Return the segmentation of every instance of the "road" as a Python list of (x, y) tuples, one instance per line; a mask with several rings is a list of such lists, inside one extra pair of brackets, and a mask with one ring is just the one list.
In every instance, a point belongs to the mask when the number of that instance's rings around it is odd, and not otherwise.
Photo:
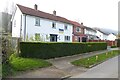
[[(118, 78), (118, 57), (115, 57), (106, 61), (101, 64), (100, 64), (97, 66), (90, 69), (86, 72), (82, 74), (79, 74), (75, 76), (71, 77), (72, 78)], [(120, 56), (119, 57), (120, 59)]]

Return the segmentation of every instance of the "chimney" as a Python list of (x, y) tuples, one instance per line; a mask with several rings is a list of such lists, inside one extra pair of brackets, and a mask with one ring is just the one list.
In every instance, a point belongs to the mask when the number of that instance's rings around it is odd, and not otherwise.
[(53, 14), (54, 15), (56, 15), (56, 11), (54, 9)]
[(34, 6), (35, 11), (36, 10), (37, 10), (38, 7), (36, 3)]
[(83, 25), (83, 22), (81, 22), (81, 25)]

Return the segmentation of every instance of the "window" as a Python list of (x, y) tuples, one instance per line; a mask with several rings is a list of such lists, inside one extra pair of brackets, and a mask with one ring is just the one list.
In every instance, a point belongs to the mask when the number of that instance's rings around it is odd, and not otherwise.
[(56, 28), (56, 23), (54, 22), (52, 22), (52, 28)]
[(81, 32), (81, 28), (77, 27), (76, 30), (76, 32)]
[(40, 18), (35, 18), (35, 26), (40, 26)]
[(16, 27), (16, 20), (14, 20), (14, 27)]
[(35, 39), (36, 41), (40, 41), (40, 34), (38, 33), (35, 34)]
[(70, 36), (65, 36), (65, 41), (70, 41)]
[(66, 25), (64, 27), (66, 31), (68, 28), (68, 26)]

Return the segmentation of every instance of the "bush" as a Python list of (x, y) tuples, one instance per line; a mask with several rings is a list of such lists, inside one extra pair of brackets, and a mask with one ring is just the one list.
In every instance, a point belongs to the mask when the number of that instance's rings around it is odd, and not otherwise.
[(120, 39), (117, 39), (117, 47), (120, 47)]
[(115, 46), (111, 46), (111, 48), (116, 48), (118, 46), (113, 45)]
[(21, 42), (20, 45), (21, 54), (20, 56), (24, 57), (37, 58), (46, 59), (58, 57), (69, 56), (77, 54), (89, 52), (94, 51), (103, 50), (107, 49), (107, 43), (101, 43), (103, 42), (99, 43), (91, 43), (93, 42), (87, 43), (49, 43), (33, 42)]

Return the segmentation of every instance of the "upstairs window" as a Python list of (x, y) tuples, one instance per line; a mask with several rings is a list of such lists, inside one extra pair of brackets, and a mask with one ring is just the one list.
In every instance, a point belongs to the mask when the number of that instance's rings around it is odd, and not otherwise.
[(67, 24), (66, 26), (65, 24), (64, 29), (67, 30), (68, 28)]
[(40, 26), (40, 18), (35, 18), (35, 26)]
[(65, 36), (65, 41), (70, 41), (70, 36)]
[(54, 22), (52, 22), (52, 28), (56, 28), (56, 23)]
[(76, 32), (81, 32), (81, 28), (77, 27), (76, 30)]

